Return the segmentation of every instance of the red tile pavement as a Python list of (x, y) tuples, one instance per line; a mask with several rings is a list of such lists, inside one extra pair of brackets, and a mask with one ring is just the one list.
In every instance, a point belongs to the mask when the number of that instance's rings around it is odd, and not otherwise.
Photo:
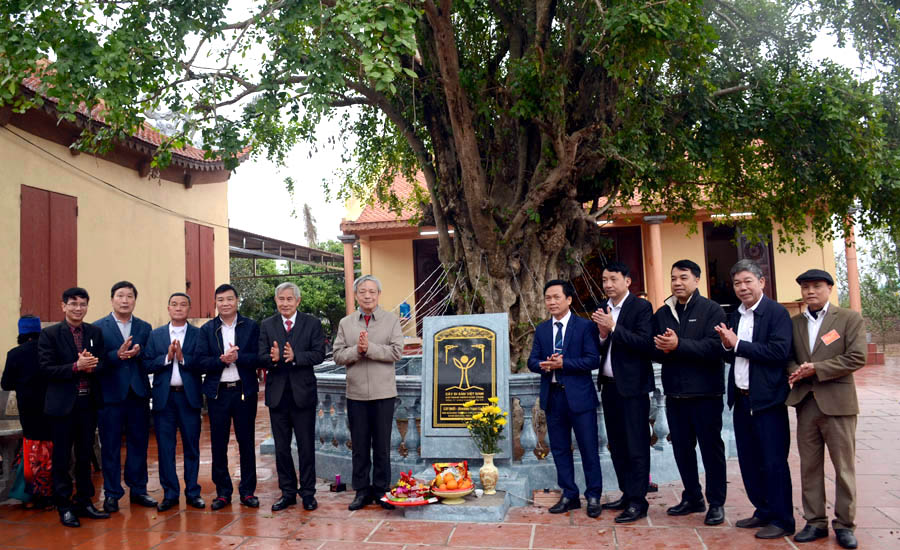
[[(701, 549), (838, 549), (833, 537), (801, 546), (787, 538), (764, 542), (754, 538), (752, 532), (733, 527), (735, 521), (753, 512), (744, 492), (736, 460), (728, 463), (729, 490), (725, 524), (714, 528), (702, 525), (703, 514), (674, 518), (665, 515), (665, 509), (678, 501), (681, 490), (680, 483), (662, 485), (659, 492), (649, 495), (649, 517), (629, 526), (616, 526), (611, 511), (605, 511), (599, 519), (588, 518), (583, 509), (563, 515), (551, 515), (543, 508), (512, 508), (502, 524), (477, 524), (404, 520), (400, 512), (388, 512), (372, 506), (351, 513), (347, 509), (352, 493), (330, 494), (323, 482), (317, 495), (321, 508), (311, 513), (296, 507), (273, 515), (269, 507), (279, 494), (272, 456), (259, 456), (258, 467), (260, 509), (249, 509), (235, 502), (219, 512), (187, 510), (183, 500), (179, 509), (160, 514), (152, 509), (133, 507), (123, 498), (121, 511), (106, 521), (84, 520), (82, 529), (62, 528), (54, 511), (34, 512), (13, 504), (0, 506), (0, 548), (76, 548), (128, 550), (175, 549), (201, 550), (219, 548), (246, 550), (436, 550), (435, 546), (449, 549), (585, 549), (606, 548)], [(857, 374), (861, 411), (858, 427), (857, 467), (859, 547), (880, 550), (900, 549), (900, 396), (900, 356), (894, 356), (882, 367), (867, 367)], [(200, 480), (208, 503), (215, 495), (210, 476), (208, 425), (203, 428)], [(799, 460), (794, 444), (790, 456), (798, 527), (804, 526), (800, 501)], [(161, 499), (154, 442), (150, 450), (150, 495)], [(260, 442), (270, 434), (267, 414), (261, 401), (256, 434)], [(826, 466), (829, 513), (833, 503), (833, 470)], [(229, 466), (237, 477), (237, 444), (232, 440)], [(101, 476), (95, 475), (100, 500)]]

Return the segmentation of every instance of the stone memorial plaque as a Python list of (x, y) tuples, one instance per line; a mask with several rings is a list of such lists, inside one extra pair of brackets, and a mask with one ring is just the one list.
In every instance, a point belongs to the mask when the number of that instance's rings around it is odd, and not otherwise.
[[(487, 405), (489, 397), (499, 397), (499, 407), (508, 412), (510, 399), (508, 385), (509, 369), (508, 318), (506, 313), (500, 314), (429, 317), (425, 319), (423, 328), (422, 421), (421, 455), (426, 458), (463, 459), (480, 457), (480, 453), (472, 441), (465, 423), (478, 409), (465, 409), (464, 402), (475, 400), (477, 407)], [(511, 438), (508, 429), (497, 458), (511, 457)]]

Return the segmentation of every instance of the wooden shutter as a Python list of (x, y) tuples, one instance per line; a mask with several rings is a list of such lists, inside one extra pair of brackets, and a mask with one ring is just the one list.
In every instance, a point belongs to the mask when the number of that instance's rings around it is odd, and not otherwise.
[(20, 239), (20, 313), (37, 315), (44, 321), (63, 321), (63, 314), (59, 305), (62, 292), (66, 289), (77, 285), (77, 198), (23, 185), (21, 189)]
[(215, 303), (214, 299), (215, 281), (214, 244), (214, 232), (213, 228), (201, 225), (199, 228), (199, 269), (201, 294), (200, 301), (202, 316), (208, 318), (214, 317)]
[(191, 298), (191, 317), (198, 318), (210, 318), (214, 316), (215, 265), (214, 260), (214, 232), (213, 228), (185, 221), (185, 242), (186, 292)]

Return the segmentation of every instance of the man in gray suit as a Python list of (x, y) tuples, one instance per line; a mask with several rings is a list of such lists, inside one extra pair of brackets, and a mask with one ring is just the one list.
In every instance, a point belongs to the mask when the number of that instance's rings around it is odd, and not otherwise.
[(797, 543), (809, 542), (828, 536), (825, 495), (824, 450), (826, 445), (835, 470), (834, 530), (838, 544), (844, 548), (858, 548), (854, 530), (856, 490), (855, 477), (855, 432), (859, 410), (853, 372), (863, 367), (866, 359), (866, 344), (863, 320), (859, 313), (828, 303), (834, 283), (831, 275), (823, 270), (811, 269), (797, 277), (806, 310), (792, 318), (794, 358), (788, 365), (792, 387), (786, 403), (796, 408), (797, 424), (797, 444), (801, 462), (801, 478), (803, 509), (807, 525), (793, 538)]
[(299, 492), (306, 510), (311, 511), (317, 508), (315, 496), (315, 457), (314, 444), (317, 397), (316, 382), (313, 367), (323, 361), (325, 356), (324, 337), (320, 321), (315, 317), (297, 311), (301, 298), (299, 289), (294, 283), (286, 282), (276, 286), (275, 299), (278, 312), (260, 323), (259, 357), (262, 367), (267, 369), (265, 395), (265, 402), (270, 412), (271, 425), (275, 444), (276, 466), (282, 496), (272, 505), (272, 512), (279, 511), (296, 504), (298, 480), (291, 451), (292, 434), (296, 436), (299, 464)]

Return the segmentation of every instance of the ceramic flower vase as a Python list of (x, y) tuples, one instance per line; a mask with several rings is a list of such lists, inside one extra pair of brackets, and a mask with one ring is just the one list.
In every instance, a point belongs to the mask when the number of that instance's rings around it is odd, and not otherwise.
[(499, 477), (499, 471), (493, 462), (494, 454), (490, 454), (482, 453), (482, 455), (484, 462), (479, 472), (479, 477), (485, 494), (492, 495), (496, 493), (496, 487)]

